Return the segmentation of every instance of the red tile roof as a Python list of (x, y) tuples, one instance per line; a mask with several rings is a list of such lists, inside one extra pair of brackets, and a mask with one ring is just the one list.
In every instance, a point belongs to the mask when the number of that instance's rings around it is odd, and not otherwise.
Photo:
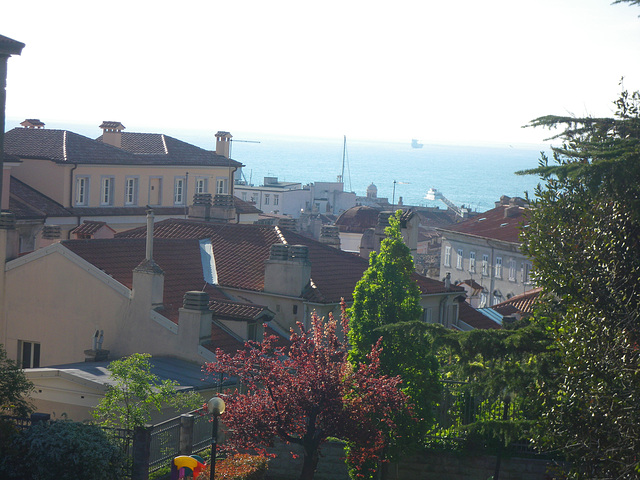
[(10, 180), (10, 197), (9, 210), (15, 214), (17, 219), (30, 219), (52, 217), (67, 217), (72, 215), (71, 212), (64, 208), (63, 206), (12, 176)]
[[(215, 224), (191, 220), (177, 219), (170, 219), (155, 223), (153, 237), (164, 238), (176, 238), (211, 239), (220, 286), (257, 291), (264, 290), (264, 265), (269, 256), (271, 245), (281, 243), (307, 245), (310, 263), (312, 284), (304, 294), (304, 298), (311, 302), (324, 303), (338, 303), (343, 296), (349, 302), (356, 284), (368, 266), (368, 262), (360, 257), (336, 249), (298, 234), (272, 226), (227, 224)], [(444, 283), (415, 274), (414, 276), (423, 294), (447, 293)], [(119, 238), (143, 238), (146, 234), (146, 227), (140, 227), (115, 235)], [(449, 291), (465, 291), (460, 287), (452, 286)]]
[(538, 287), (530, 290), (522, 294), (514, 296), (511, 298), (492, 307), (491, 308), (504, 316), (510, 315), (514, 313), (527, 314), (531, 314), (539, 297), (542, 292), (542, 288)]
[(240, 163), (210, 151), (168, 136), (160, 134), (134, 133), (122, 132), (122, 149), (101, 142), (101, 137), (96, 140), (65, 130), (22, 128), (15, 128), (5, 133), (5, 153), (21, 158), (45, 159), (59, 163), (133, 165), (183, 165), (240, 167)]
[(495, 322), (472, 307), (466, 302), (460, 302), (459, 307), (459, 320), (467, 324), (475, 329), (500, 329), (502, 326)]
[(498, 240), (515, 243), (519, 243), (519, 234), (522, 226), (528, 224), (526, 217), (527, 208), (516, 205), (501, 205), (499, 206), (452, 226), (440, 229), (444, 232), (453, 232)]
[[(155, 239), (153, 259), (165, 273), (164, 284), (163, 315), (176, 323), (178, 319), (178, 309), (182, 307), (184, 294), (188, 291), (206, 291), (212, 300), (228, 300), (222, 291), (213, 286), (206, 284), (202, 269), (200, 246), (198, 240), (182, 239)], [(93, 239), (91, 240), (68, 240), (61, 242), (64, 246), (106, 273), (127, 287), (132, 288), (133, 271), (145, 258), (146, 239)]]
[(264, 321), (270, 320), (273, 315), (266, 306), (238, 302), (219, 300), (214, 300), (210, 302), (210, 308), (216, 317), (227, 320), (254, 321), (261, 319)]
[(104, 221), (93, 221), (85, 220), (83, 223), (71, 231), (70, 233), (80, 235), (92, 235), (94, 234), (103, 227), (108, 228), (112, 230)]

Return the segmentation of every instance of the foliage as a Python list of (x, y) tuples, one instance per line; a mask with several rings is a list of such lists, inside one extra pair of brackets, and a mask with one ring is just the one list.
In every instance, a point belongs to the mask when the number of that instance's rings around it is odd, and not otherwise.
[[(440, 354), (444, 378), (457, 382), (458, 410), (462, 409), (468, 413), (451, 426), (461, 435), (468, 434), (480, 435), (487, 440), (494, 439), (505, 446), (514, 441), (527, 441), (532, 428), (536, 426), (541, 413), (541, 402), (537, 390), (551, 378), (551, 364), (555, 358), (550, 337), (544, 329), (523, 320), (511, 326), (494, 330), (473, 330), (466, 332), (457, 332), (443, 329), (439, 331)], [(474, 399), (481, 401), (478, 405), (468, 405)]]
[[(215, 480), (261, 480), (266, 472), (268, 465), (268, 460), (265, 456), (245, 454), (236, 454), (216, 462), (215, 476)], [(200, 476), (208, 479), (210, 475), (210, 467), (208, 464), (203, 470)]]
[(164, 405), (169, 405), (178, 410), (186, 410), (198, 408), (202, 403), (200, 396), (193, 392), (182, 393), (176, 391), (177, 382), (169, 380), (160, 381), (158, 377), (151, 372), (150, 355), (137, 353), (112, 362), (107, 366), (115, 383), (107, 386), (107, 391), (92, 414), (103, 426), (118, 427), (133, 429), (149, 422), (152, 411), (160, 411)]
[(28, 397), (33, 389), (33, 385), (26, 377), (23, 370), (18, 366), (17, 362), (8, 359), (4, 347), (0, 343), (0, 414), (10, 414), (18, 416), (28, 416), (33, 410), (33, 406), (30, 402)]
[(43, 422), (33, 425), (22, 434), (20, 442), (24, 448), (24, 456), (21, 463), (23, 478), (32, 478), (40, 480), (58, 479), (73, 480), (111, 480), (122, 476), (123, 457), (120, 449), (110, 443), (105, 433), (98, 426), (67, 421), (58, 421), (50, 424)]
[(565, 127), (555, 138), (564, 140), (563, 146), (554, 148), (554, 164), (543, 157), (537, 172), (545, 184), (536, 190), (537, 197), (523, 241), (523, 250), (533, 259), (538, 284), (557, 296), (558, 302), (548, 315), (537, 320), (554, 339), (558, 362), (555, 381), (542, 388), (546, 434), (539, 439), (546, 445), (561, 449), (575, 462), (578, 476), (589, 478), (636, 478), (640, 464), (636, 453), (640, 450), (640, 410), (636, 402), (640, 395), (640, 281), (640, 114), (640, 93), (623, 92), (616, 102), (617, 110), (614, 118), (589, 118), (543, 117), (532, 122), (534, 126)]
[(20, 432), (12, 421), (0, 419), (0, 478), (8, 480), (19, 479), (23, 479), (22, 468), (23, 458), (25, 458), (24, 449), (20, 444)]
[[(300, 479), (313, 479), (321, 445), (331, 436), (352, 443), (352, 460), (355, 465), (363, 465), (368, 459), (379, 459), (386, 440), (384, 433), (393, 431), (392, 413), (406, 408), (406, 398), (399, 390), (400, 378), (384, 376), (379, 373), (380, 361), (380, 347), (376, 344), (367, 358), (368, 364), (353, 368), (347, 359), (348, 346), (340, 341), (336, 333), (337, 320), (332, 316), (325, 322), (314, 314), (311, 320), (311, 328), (308, 332), (299, 324), (300, 333), (292, 332), (290, 347), (274, 347), (275, 337), (265, 337), (262, 343), (249, 342), (246, 349), (230, 355), (220, 350), (216, 352), (217, 362), (205, 365), (206, 372), (224, 374), (237, 377), (248, 389), (246, 395), (236, 391), (228, 397), (224, 421), (231, 433), (228, 446), (237, 449), (254, 449), (264, 453), (263, 447), (272, 445), (275, 438), (279, 438), (285, 442), (300, 445), (303, 449), (303, 465)], [(349, 332), (349, 323), (343, 302), (341, 324), (344, 332)]]
[(430, 338), (421, 319), (420, 292), (414, 277), (414, 267), (410, 251), (403, 241), (400, 228), (401, 210), (388, 219), (390, 226), (385, 229), (386, 238), (381, 242), (380, 253), (372, 252), (369, 259), (369, 266), (355, 287), (353, 304), (349, 311), (352, 321), (348, 337), (352, 348), (349, 357), (354, 364), (366, 362), (365, 356), (381, 337), (382, 352), (380, 356), (381, 372), (387, 375), (400, 375), (403, 381), (403, 392), (411, 398), (416, 418), (396, 414), (394, 418), (401, 434), (393, 437), (386, 454), (394, 458), (401, 453), (405, 454), (421, 444), (433, 421), (432, 407), (440, 392), (440, 386), (437, 359), (432, 353)]

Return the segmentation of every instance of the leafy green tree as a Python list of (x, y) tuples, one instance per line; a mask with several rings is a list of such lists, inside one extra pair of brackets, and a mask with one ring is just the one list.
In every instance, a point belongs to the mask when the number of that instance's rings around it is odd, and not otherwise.
[(193, 392), (181, 393), (176, 391), (177, 382), (169, 380), (160, 381), (158, 377), (151, 372), (150, 355), (137, 353), (109, 363), (108, 368), (115, 383), (108, 386), (105, 395), (92, 413), (95, 419), (105, 426), (133, 429), (149, 422), (152, 411), (160, 411), (164, 405), (168, 405), (179, 410), (196, 408), (202, 404), (202, 399), (198, 394)]
[(348, 337), (351, 347), (349, 358), (354, 365), (367, 362), (366, 356), (381, 337), (382, 349), (380, 357), (381, 370), (384, 374), (392, 376), (399, 375), (403, 379), (402, 390), (412, 399), (415, 418), (400, 414), (395, 418), (400, 434), (393, 439), (386, 453), (392, 459), (400, 453), (407, 453), (422, 444), (424, 436), (431, 426), (433, 418), (432, 407), (440, 392), (440, 386), (437, 360), (431, 351), (429, 336), (425, 334), (424, 324), (421, 320), (420, 292), (414, 277), (414, 267), (409, 248), (403, 243), (400, 227), (401, 210), (389, 218), (389, 227), (385, 230), (386, 238), (382, 241), (379, 253), (372, 252), (369, 259), (369, 266), (355, 287), (352, 307), (347, 311), (352, 321)]
[(545, 445), (563, 450), (574, 463), (576, 478), (637, 478), (640, 471), (640, 409), (636, 400), (640, 397), (640, 231), (640, 92), (630, 93), (624, 91), (616, 102), (617, 110), (614, 118), (575, 118), (548, 116), (535, 119), (531, 125), (564, 129), (553, 138), (562, 140), (562, 145), (553, 148), (554, 162), (543, 156), (537, 169), (528, 172), (538, 173), (545, 185), (538, 187), (529, 225), (522, 238), (524, 251), (533, 259), (537, 283), (559, 299), (554, 313), (538, 321), (553, 336), (558, 353), (556, 380), (541, 390), (545, 407), (543, 416), (546, 434), (539, 438)]
[(18, 366), (17, 362), (8, 359), (4, 347), (0, 343), (0, 414), (11, 414), (19, 416), (26, 416), (33, 411), (33, 406), (30, 402), (29, 395), (33, 389), (33, 385), (26, 377), (23, 370)]

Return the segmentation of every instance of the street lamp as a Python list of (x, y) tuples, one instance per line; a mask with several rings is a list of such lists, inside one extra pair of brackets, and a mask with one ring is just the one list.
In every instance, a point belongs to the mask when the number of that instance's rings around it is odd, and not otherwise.
[(218, 417), (224, 413), (225, 409), (225, 403), (222, 398), (217, 396), (212, 398), (207, 402), (208, 410), (213, 416), (212, 436), (211, 443), (211, 451), (210, 474), (210, 480), (214, 480), (215, 474), (216, 449), (217, 445), (218, 421)]

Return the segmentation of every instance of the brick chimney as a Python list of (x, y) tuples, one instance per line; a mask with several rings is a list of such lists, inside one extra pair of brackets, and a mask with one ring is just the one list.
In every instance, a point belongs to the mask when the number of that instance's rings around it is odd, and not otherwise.
[(232, 136), (229, 132), (223, 131), (219, 131), (215, 134), (216, 140), (216, 154), (229, 158), (230, 152), (230, 147)]
[(102, 142), (120, 148), (122, 147), (122, 131), (126, 128), (120, 122), (112, 121), (103, 121), (99, 128), (103, 130)]

